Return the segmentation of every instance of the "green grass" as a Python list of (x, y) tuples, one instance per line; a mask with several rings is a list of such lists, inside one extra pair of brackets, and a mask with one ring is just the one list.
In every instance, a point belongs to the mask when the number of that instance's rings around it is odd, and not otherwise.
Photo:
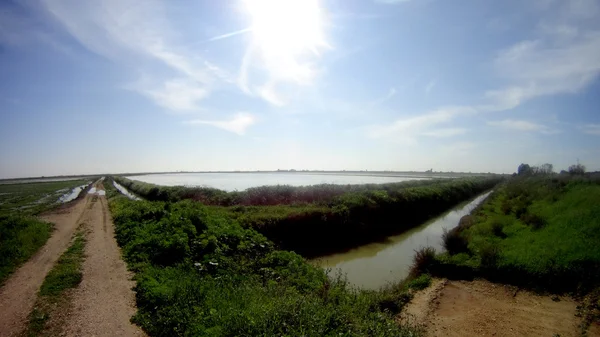
[[(320, 256), (365, 244), (408, 230), (442, 213), (457, 204), (494, 187), (502, 178), (495, 176), (448, 179), (375, 185), (353, 185), (341, 186), (333, 195), (329, 195), (329, 185), (321, 185), (304, 187), (279, 186), (250, 189), (243, 192), (219, 192), (219, 198), (215, 197), (208, 202), (214, 210), (236, 219), (243, 227), (255, 229), (277, 244), (282, 249), (294, 251), (306, 257)], [(115, 177), (116, 180), (149, 200), (157, 200), (160, 195), (167, 196), (164, 200), (182, 200), (180, 196), (193, 195), (199, 191), (208, 191), (204, 189), (177, 187), (161, 187)], [(217, 206), (223, 198), (238, 200), (234, 206)], [(268, 200), (255, 205), (244, 205), (252, 200)], [(281, 204), (269, 205), (273, 200), (283, 200)], [(312, 203), (300, 202), (313, 199)], [(301, 197), (310, 194), (308, 199)], [(210, 189), (212, 193), (219, 190)], [(197, 200), (193, 198), (185, 200)]]
[(129, 267), (135, 272), (137, 312), (133, 320), (151, 336), (302, 336), (418, 336), (419, 332), (409, 327), (399, 326), (394, 318), (411, 296), (402, 286), (391, 286), (380, 291), (362, 291), (348, 287), (343, 278), (329, 279), (323, 270), (309, 264), (300, 256), (292, 252), (277, 250), (272, 242), (252, 228), (244, 228), (226, 213), (193, 201), (168, 202), (132, 201), (117, 195), (109, 202), (115, 225), (117, 239)]
[[(79, 285), (82, 279), (82, 264), (84, 259), (85, 239), (83, 232), (80, 228), (76, 233), (72, 243), (59, 259), (52, 269), (47, 275), (39, 291), (37, 300), (34, 308), (30, 314), (27, 328), (23, 335), (28, 337), (41, 336), (50, 336), (55, 335), (55, 331), (48, 331), (47, 323), (50, 318), (66, 308), (68, 301), (65, 296), (65, 292), (70, 289), (75, 288)], [(58, 322), (55, 322), (56, 328), (60, 328)], [(58, 315), (59, 319), (64, 316)]]
[(80, 180), (67, 181), (11, 184), (0, 184), (0, 285), (4, 282), (16, 268), (26, 261), (44, 245), (51, 235), (52, 225), (33, 217), (41, 212), (49, 210), (57, 205), (58, 198), (75, 187), (83, 185), (86, 181)]
[(17, 267), (29, 259), (39, 248), (43, 246), (50, 236), (52, 229), (52, 225), (46, 222), (40, 221), (34, 218), (17, 216), (0, 216), (0, 284), (2, 284)]
[(450, 273), (453, 269), (449, 266), (471, 269), (472, 275), (478, 274), (496, 280), (555, 291), (587, 291), (600, 283), (600, 185), (597, 180), (577, 177), (549, 177), (517, 178), (501, 187), (473, 216), (473, 222), (468, 226), (462, 227), (459, 233), (454, 233), (467, 241), (467, 252), (456, 254), (439, 256), (438, 260)]
[(59, 259), (56, 264), (46, 277), (40, 289), (39, 294), (41, 296), (55, 297), (60, 295), (67, 289), (76, 287), (81, 282), (82, 276), (81, 267), (84, 257), (85, 239), (82, 233), (80, 232), (75, 235), (75, 239), (68, 249), (62, 255)]
[(91, 180), (70, 180), (68, 181), (42, 182), (9, 184), (0, 184), (0, 215), (11, 214), (17, 213), (21, 215), (35, 215), (48, 210), (56, 206), (59, 197), (73, 189), (74, 187), (83, 185)]

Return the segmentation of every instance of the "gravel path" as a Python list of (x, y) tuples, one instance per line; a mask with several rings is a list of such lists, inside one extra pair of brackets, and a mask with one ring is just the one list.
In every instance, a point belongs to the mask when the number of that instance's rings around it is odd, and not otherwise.
[(121, 258), (121, 253), (114, 237), (114, 228), (104, 193), (102, 184), (98, 183), (90, 203), (86, 218), (87, 238), (85, 253), (86, 258), (83, 264), (83, 278), (81, 283), (72, 294), (71, 310), (62, 336), (144, 336), (143, 331), (131, 323), (130, 319), (135, 313), (135, 297), (132, 288), (135, 284), (131, 279), (131, 275), (127, 270), (126, 265)]
[(86, 210), (89, 198), (85, 197), (64, 208), (59, 209), (40, 217), (44, 220), (54, 223), (55, 229), (48, 241), (35, 255), (12, 274), (0, 290), (0, 337), (15, 336), (23, 330), (27, 322), (27, 318), (32, 309), (36, 299), (37, 293), (47, 274), (71, 241), (72, 236)]

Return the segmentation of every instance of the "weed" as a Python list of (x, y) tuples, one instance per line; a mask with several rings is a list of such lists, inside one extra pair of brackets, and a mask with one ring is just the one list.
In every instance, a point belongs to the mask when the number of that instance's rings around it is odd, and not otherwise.
[(431, 285), (432, 279), (430, 275), (428, 274), (423, 274), (418, 277), (410, 281), (409, 282), (407, 286), (412, 289), (419, 290), (425, 289)]
[(416, 277), (420, 275), (425, 273), (429, 273), (432, 266), (435, 262), (435, 249), (431, 247), (424, 247), (415, 251), (415, 254), (413, 258), (413, 263), (411, 267), (410, 273), (410, 277)]

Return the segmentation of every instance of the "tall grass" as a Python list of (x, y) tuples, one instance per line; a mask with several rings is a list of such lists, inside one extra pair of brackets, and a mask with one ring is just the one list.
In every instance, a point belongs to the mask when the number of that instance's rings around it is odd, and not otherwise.
[[(558, 292), (567, 291), (584, 292), (600, 284), (600, 180), (590, 177), (552, 176), (513, 179), (503, 186), (478, 210), (472, 214), (473, 225), (461, 227), (447, 235), (446, 240), (450, 243), (457, 238), (467, 241), (467, 250), (462, 242), (459, 249), (447, 249), (450, 254), (438, 257), (439, 266), (446, 273), (462, 273), (470, 267), (468, 274), (483, 276), (493, 280)], [(462, 268), (459, 272), (452, 267)]]
[(376, 292), (349, 289), (343, 278), (329, 279), (323, 270), (312, 266), (296, 253), (275, 249), (273, 243), (252, 228), (244, 228), (225, 213), (193, 201), (166, 202), (132, 201), (116, 195), (109, 203), (116, 227), (116, 237), (130, 268), (135, 272), (137, 313), (133, 320), (151, 336), (340, 336), (419, 336), (418, 331), (397, 325), (393, 317), (409, 299), (408, 293), (394, 288)]
[(52, 224), (28, 217), (16, 216), (0, 216), (0, 284), (2, 284), (15, 269), (21, 264), (29, 259), (39, 248), (43, 246), (50, 236), (52, 228)]

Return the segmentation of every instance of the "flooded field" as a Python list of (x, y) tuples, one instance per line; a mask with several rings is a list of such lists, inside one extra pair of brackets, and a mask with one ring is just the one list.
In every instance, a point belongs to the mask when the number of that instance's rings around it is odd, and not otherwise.
[(442, 215), (420, 226), (399, 235), (389, 237), (384, 241), (366, 245), (344, 252), (314, 259), (312, 263), (322, 267), (331, 269), (330, 275), (341, 273), (346, 275), (350, 284), (367, 289), (377, 289), (391, 282), (396, 282), (405, 278), (408, 274), (415, 250), (429, 245), (439, 251), (443, 250), (441, 237), (444, 229), (450, 229), (457, 226), (461, 217), (468, 214), (488, 196), (490, 191), (456, 207)]
[(347, 174), (341, 173), (318, 173), (298, 172), (294, 173), (286, 172), (259, 172), (255, 173), (184, 173), (162, 174), (153, 174), (133, 176), (128, 176), (127, 178), (154, 184), (168, 186), (202, 186), (216, 188), (227, 191), (242, 190), (252, 187), (268, 185), (283, 185), (302, 186), (324, 184), (375, 184), (399, 182), (413, 180), (431, 179), (432, 176), (414, 174), (394, 175), (384, 176), (380, 174), (376, 174), (370, 175), (366, 173)]

